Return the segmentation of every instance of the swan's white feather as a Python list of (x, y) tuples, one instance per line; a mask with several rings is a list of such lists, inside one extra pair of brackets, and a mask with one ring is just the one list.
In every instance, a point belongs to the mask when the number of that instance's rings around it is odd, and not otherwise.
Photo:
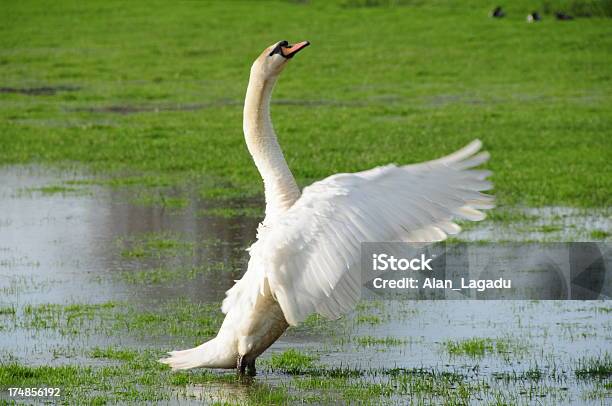
[(430, 242), (444, 240), (448, 234), (455, 234), (461, 230), (452, 219), (461, 218), (476, 221), (483, 219), (485, 215), (479, 209), (493, 208), (493, 198), (480, 192), (493, 187), (486, 179), (490, 172), (470, 169), (485, 162), (489, 156), (486, 152), (477, 154), (481, 147), (481, 142), (476, 140), (457, 152), (437, 160), (406, 166), (388, 165), (357, 173), (333, 175), (306, 188), (294, 205), (273, 222), (259, 228), (257, 241), (250, 249), (251, 260), (244, 276), (228, 293), (222, 308), (226, 313), (235, 306), (250, 306), (267, 286), (280, 305), (288, 324), (296, 325), (312, 313), (316, 312), (328, 318), (336, 318), (352, 309), (360, 297), (360, 243), (370, 241), (397, 241)]

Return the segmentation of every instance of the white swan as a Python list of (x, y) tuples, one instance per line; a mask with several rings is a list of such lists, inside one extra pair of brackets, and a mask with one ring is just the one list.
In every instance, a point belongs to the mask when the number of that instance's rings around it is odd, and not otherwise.
[(486, 152), (477, 153), (482, 143), (476, 140), (457, 152), (437, 160), (406, 166), (388, 165), (357, 173), (333, 175), (300, 191), (282, 153), (270, 119), (269, 106), (272, 90), (280, 73), (295, 54), (310, 44), (304, 41), (291, 46), (285, 40), (268, 47), (252, 65), (244, 108), (243, 128), (247, 145), (265, 185), (266, 215), (257, 232), (257, 241), (251, 246), (247, 272), (226, 294), (222, 307), (226, 317), (216, 337), (195, 348), (170, 352), (169, 357), (159, 360), (177, 370), (197, 367), (220, 368), (236, 368), (241, 372), (255, 373), (255, 360), (291, 325), (296, 325), (314, 312), (333, 319), (352, 309), (360, 297), (360, 243), (364, 241), (403, 241), (426, 242), (439, 241), (461, 230), (452, 220), (456, 217), (477, 221), (485, 217), (478, 209), (493, 208), (493, 198), (479, 191), (491, 189), (491, 185), (485, 178), (490, 175), (489, 171), (470, 169), (487, 161), (489, 156)]

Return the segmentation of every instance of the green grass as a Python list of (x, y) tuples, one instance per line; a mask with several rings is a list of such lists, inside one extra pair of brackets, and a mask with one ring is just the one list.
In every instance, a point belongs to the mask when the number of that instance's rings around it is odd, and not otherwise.
[[(260, 217), (262, 183), (243, 142), (241, 112), (250, 64), (264, 47), (281, 39), (309, 39), (313, 45), (293, 60), (281, 78), (274, 95), (273, 120), (289, 164), (301, 186), (334, 173), (356, 171), (391, 162), (408, 163), (439, 157), (479, 137), (493, 156), (487, 168), (494, 170), (495, 194), (503, 209), (490, 213), (493, 222), (531, 222), (535, 217), (514, 209), (518, 206), (562, 205), (607, 208), (611, 206), (610, 140), (612, 125), (612, 27), (605, 7), (592, 13), (594, 17), (561, 24), (548, 17), (540, 24), (526, 25), (523, 16), (538, 4), (523, 0), (507, 5), (507, 19), (489, 20), (490, 2), (376, 0), (144, 3), (113, 4), (59, 1), (47, 6), (28, 0), (2, 4), (0, 17), (0, 165), (32, 163), (92, 169), (91, 177), (46, 185), (29, 191), (44, 194), (74, 193), (89, 185), (136, 188), (135, 204), (187, 211), (198, 197), (213, 201), (195, 215), (222, 217)], [(223, 319), (218, 303), (202, 304), (180, 299), (145, 309), (121, 302), (59, 304), (49, 303), (0, 307), (0, 332), (19, 330), (38, 340), (58, 336), (65, 345), (52, 349), (54, 356), (71, 365), (35, 366), (0, 353), (0, 382), (5, 386), (61, 385), (69, 404), (109, 404), (170, 402), (190, 397), (183, 390), (221, 386), (228, 393), (245, 394), (235, 402), (244, 404), (412, 402), (416, 404), (517, 404), (563, 400), (565, 383), (546, 368), (534, 368), (492, 376), (478, 375), (480, 357), (513, 357), (522, 351), (504, 340), (476, 339), (443, 343), (449, 355), (469, 357), (466, 368), (384, 369), (326, 364), (327, 358), (305, 351), (290, 350), (259, 360), (262, 373), (252, 382), (239, 381), (234, 372), (193, 371), (173, 373), (155, 361), (167, 350), (192, 347), (215, 335)], [(364, 346), (402, 346), (401, 338), (349, 335), (347, 326), (364, 330), (382, 327), (389, 317), (385, 302), (360, 303), (354, 317), (331, 323), (315, 315), (288, 333), (325, 342), (320, 352), (335, 352), (342, 342)], [(195, 245), (178, 235), (157, 233), (125, 238), (116, 244), (123, 261), (137, 262), (194, 255)], [(192, 279), (212, 269), (164, 266), (121, 272), (117, 276), (130, 284), (159, 284)], [(609, 392), (610, 361), (607, 355), (580, 360), (569, 373), (583, 380), (602, 382), (603, 393)], [(583, 1), (546, 1), (549, 13), (558, 5), (577, 15)], [(607, 239), (609, 231), (594, 230), (593, 239)], [(197, 184), (200, 190), (179, 187), (187, 183)], [(113, 346), (95, 339), (99, 337), (112, 340)], [(143, 350), (153, 340), (157, 347)], [(134, 341), (138, 350), (123, 343)]]
[(15, 307), (13, 306), (2, 306), (4, 307), (0, 307), (0, 316), (6, 315), (10, 315), (14, 316), (16, 314)]
[[(219, 185), (214, 194), (222, 197), (261, 194), (262, 184), (242, 140), (241, 106), (251, 62), (266, 46), (281, 39), (309, 39), (313, 45), (292, 61), (277, 86), (272, 115), (289, 163), (301, 186), (337, 172), (357, 171), (390, 162), (409, 163), (445, 155), (478, 136), (493, 156), (488, 168), (494, 170), (495, 193), (500, 204), (555, 205), (609, 207), (612, 184), (609, 141), (612, 127), (612, 52), (612, 24), (605, 18), (610, 2), (602, 2), (592, 18), (582, 18), (566, 23), (547, 17), (542, 23), (527, 25), (523, 17), (537, 5), (523, 0), (507, 6), (508, 17), (497, 21), (486, 16), (492, 4), (486, 1), (456, 2), (279, 0), (266, 2), (190, 2), (181, 4), (130, 2), (119, 7), (88, 2), (56, 2), (42, 12), (34, 1), (8, 2), (0, 12), (0, 75), (3, 87), (13, 88), (0, 93), (0, 164), (37, 162), (69, 166), (78, 163), (99, 171), (101, 181), (107, 181), (110, 172), (115, 184), (168, 185), (213, 178)], [(186, 196), (144, 197), (145, 203), (185, 207)], [(568, 7), (571, 12), (579, 2), (549, 1), (547, 8)], [(59, 89), (32, 90), (55, 86)]]
[(358, 315), (356, 319), (357, 324), (366, 324), (373, 325), (382, 324), (383, 320), (380, 316), (376, 315)]
[[(419, 404), (441, 403), (459, 405), (483, 400), (490, 404), (515, 404), (535, 399), (546, 400), (548, 405), (564, 398), (563, 377), (558, 386), (547, 383), (559, 379), (549, 368), (531, 368), (519, 373), (494, 373), (489, 381), (486, 374), (480, 377), (477, 366), (454, 367), (454, 372), (442, 369), (345, 367), (327, 365), (311, 353), (292, 349), (269, 356), (258, 362), (265, 373), (254, 380), (237, 377), (234, 371), (223, 372), (207, 370), (195, 370), (172, 373), (167, 367), (156, 362), (162, 351), (155, 349), (134, 349), (124, 346), (92, 347), (82, 355), (97, 362), (93, 365), (46, 366), (42, 367), (28, 366), (16, 362), (0, 363), (0, 380), (10, 386), (46, 385), (62, 387), (65, 403), (95, 403), (150, 402), (189, 397), (190, 388), (201, 389), (206, 396), (220, 390), (231, 404), (274, 404), (299, 403), (307, 399), (307, 403), (322, 404), (337, 402), (372, 404), (401, 399)], [(580, 361), (575, 374), (581, 378), (596, 378), (598, 382), (609, 376), (608, 360), (601, 358)], [(589, 386), (585, 396), (605, 396), (606, 387), (602, 387), (596, 394)], [(271, 382), (265, 378), (271, 371), (274, 378)], [(103, 305), (89, 310), (99, 310), (110, 306)], [(281, 382), (277, 380), (284, 375), (290, 379)], [(591, 371), (584, 376), (579, 371), (584, 369)], [(501, 388), (497, 382), (503, 382), (506, 386)], [(81, 305), (73, 305), (72, 309), (77, 310)]]
[(166, 284), (170, 282), (178, 283), (186, 281), (192, 280), (202, 275), (210, 275), (217, 273), (228, 271), (224, 263), (213, 263), (205, 266), (175, 267), (160, 267), (148, 269), (130, 270), (118, 272), (118, 276), (121, 280), (131, 284)]
[[(280, 372), (292, 374), (292, 379), (283, 384), (267, 384), (260, 379), (254, 380), (240, 378), (233, 372), (215, 372), (207, 370), (182, 371), (173, 373), (166, 367), (156, 362), (156, 352), (148, 350), (135, 351), (110, 347), (94, 349), (87, 355), (97, 360), (109, 360), (108, 364), (93, 366), (52, 366), (32, 367), (13, 362), (0, 364), (0, 380), (10, 386), (33, 386), (44, 382), (51, 386), (62, 386), (65, 403), (112, 403), (166, 401), (185, 395), (190, 388), (203, 388), (205, 394), (213, 393), (218, 388), (224, 389), (228, 404), (275, 404), (302, 403), (327, 404), (337, 402), (344, 403), (379, 404), (390, 400), (407, 399), (417, 404), (438, 404), (461, 405), (476, 401), (485, 401), (489, 404), (514, 404), (536, 399), (550, 403), (564, 396), (564, 389), (543, 384), (536, 386), (528, 383), (543, 379), (543, 371), (535, 378), (532, 371), (514, 377), (493, 378), (522, 382), (519, 390), (498, 388), (484, 379), (475, 379), (461, 373), (418, 368), (362, 369), (351, 370), (311, 364), (311, 357), (305, 354), (285, 352), (276, 358), (272, 357), (270, 364), (282, 360)], [(231, 396), (245, 395), (234, 400)]]
[(264, 213), (263, 205), (260, 207), (241, 207), (237, 208), (229, 207), (219, 207), (209, 208), (204, 210), (200, 212), (200, 215), (206, 216), (226, 218), (233, 218), (241, 216), (247, 217), (258, 218), (262, 218)]
[[(209, 371), (194, 371), (173, 373), (165, 366), (156, 362), (156, 353), (149, 351), (132, 351), (108, 348), (93, 350), (90, 356), (96, 359), (106, 358), (120, 363), (101, 367), (79, 366), (46, 366), (32, 367), (16, 363), (0, 364), (0, 380), (4, 385), (21, 387), (30, 386), (40, 387), (41, 382), (50, 387), (61, 387), (62, 395), (60, 401), (71, 404), (115, 404), (119, 403), (171, 401), (189, 385), (198, 385), (216, 383), (240, 385), (235, 373), (225, 374), (216, 374)], [(263, 384), (254, 384), (248, 388), (246, 400), (248, 404), (258, 405), (284, 403), (288, 397), (282, 388), (275, 389)]]
[(531, 228), (531, 231), (543, 233), (553, 233), (558, 232), (563, 230), (563, 226), (556, 225), (546, 224), (548, 225), (544, 225), (536, 227)]
[(606, 379), (612, 377), (612, 356), (607, 352), (601, 356), (584, 358), (580, 359), (575, 370), (576, 377), (583, 379), (593, 378)]
[(186, 198), (180, 197), (174, 197), (166, 196), (157, 192), (156, 194), (143, 194), (131, 200), (131, 204), (132, 203), (136, 205), (147, 206), (158, 206), (166, 208), (177, 209), (183, 209), (189, 206), (190, 200)]
[(464, 340), (448, 341), (443, 343), (446, 350), (451, 356), (466, 356), (474, 358), (484, 357), (485, 355), (492, 354), (500, 355), (506, 358), (509, 353), (516, 354), (522, 352), (522, 347), (516, 344), (511, 343), (507, 340), (499, 339), (495, 340), (487, 338), (472, 338)]
[(91, 370), (89, 368), (81, 369), (75, 366), (68, 366), (50, 367), (46, 366), (34, 367), (29, 367), (18, 364), (2, 364), (0, 367), (0, 380), (5, 384), (10, 385), (14, 384), (17, 385), (38, 384), (43, 381), (50, 386), (56, 383), (72, 380), (80, 376), (79, 382), (84, 382), (91, 383), (93, 379), (88, 379), (84, 376)]
[(160, 233), (148, 233), (138, 236), (138, 235), (122, 238), (117, 240), (117, 244), (121, 250), (121, 255), (125, 258), (162, 257), (183, 255), (192, 253), (194, 248), (194, 243), (184, 240), (179, 236), (165, 231)]
[(133, 361), (138, 355), (137, 351), (132, 350), (122, 349), (117, 349), (112, 347), (102, 348), (97, 347), (91, 350), (90, 357), (93, 358), (100, 358), (116, 360), (127, 361)]
[(520, 372), (512, 371), (514, 372), (496, 372), (492, 374), (494, 379), (501, 380), (505, 382), (528, 381), (539, 381), (544, 377), (544, 372), (536, 367), (530, 369), (526, 371)]
[(167, 337), (172, 336), (186, 340), (190, 344), (200, 344), (202, 340), (215, 336), (223, 319), (219, 303), (206, 304), (193, 302), (179, 298), (178, 299), (164, 303), (153, 309), (143, 309), (123, 303), (115, 302), (106, 302), (98, 304), (71, 304), (67, 305), (53, 304), (26, 305), (21, 309), (17, 310), (13, 319), (0, 318), (0, 326), (6, 329), (29, 329), (36, 335), (53, 330), (63, 336), (72, 337), (81, 336), (85, 337), (93, 335), (122, 336), (128, 333), (137, 337)]
[(303, 371), (314, 367), (314, 362), (316, 358), (310, 355), (305, 354), (293, 349), (289, 349), (280, 354), (275, 354), (271, 356), (268, 365), (273, 370), (279, 370), (291, 374), (295, 374), (302, 373)]
[[(538, 216), (528, 214), (521, 210), (517, 209), (501, 208), (487, 212), (487, 220), (498, 223), (522, 223), (534, 221), (538, 219)], [(467, 225), (474, 224), (472, 223), (464, 223)]]
[(590, 234), (591, 238), (592, 238), (595, 240), (603, 240), (609, 237), (610, 237), (611, 233), (607, 231), (601, 230), (593, 230)]
[(36, 188), (27, 189), (27, 192), (39, 192), (44, 195), (62, 194), (80, 192), (81, 190), (73, 187), (61, 185), (50, 185), (47, 186)]
[(307, 393), (311, 391), (318, 393), (319, 397), (314, 397), (313, 403), (320, 402), (324, 402), (329, 403), (335, 400), (341, 399), (348, 402), (375, 402), (389, 397), (394, 393), (394, 389), (390, 383), (374, 383), (342, 377), (317, 377), (309, 376), (296, 378), (293, 382), (296, 388), (300, 389), (303, 393)]
[(288, 331), (299, 336), (302, 335), (311, 334), (331, 336), (338, 336), (342, 337), (344, 331), (351, 327), (348, 318), (344, 317), (337, 320), (329, 320), (317, 314), (311, 314), (301, 323), (298, 326), (290, 327)]
[(400, 346), (406, 344), (406, 340), (393, 337), (383, 337), (363, 336), (355, 337), (355, 341), (358, 345), (363, 347), (380, 346)]

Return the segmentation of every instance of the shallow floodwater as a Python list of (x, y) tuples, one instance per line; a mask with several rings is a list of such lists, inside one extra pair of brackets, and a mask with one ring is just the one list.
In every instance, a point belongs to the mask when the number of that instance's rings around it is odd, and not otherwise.
[[(54, 173), (35, 167), (0, 169), (0, 266), (3, 283), (12, 280), (23, 287), (19, 290), (19, 300), (30, 303), (124, 300), (154, 301), (166, 299), (180, 293), (202, 300), (220, 300), (223, 296), (223, 292), (233, 284), (233, 280), (240, 277), (242, 270), (236, 266), (236, 271), (223, 273), (224, 278), (213, 283), (203, 283), (196, 288), (192, 285), (164, 289), (151, 292), (125, 285), (110, 276), (115, 272), (132, 270), (139, 267), (171, 265), (176, 267), (222, 261), (229, 265), (247, 259), (245, 248), (254, 240), (257, 219), (243, 217), (238, 219), (216, 218), (199, 215), (208, 205), (196, 203), (182, 210), (134, 204), (134, 190), (88, 186), (69, 191), (48, 193), (45, 188), (84, 178), (81, 174)], [(160, 233), (189, 242), (220, 240), (223, 244), (196, 247), (188, 252), (181, 251), (168, 258), (143, 257), (143, 259), (122, 255), (122, 250), (130, 247), (120, 242), (125, 239), (144, 237)]]
[[(179, 297), (195, 303), (220, 303), (225, 292), (244, 271), (249, 256), (245, 250), (254, 239), (259, 219), (245, 216), (226, 218), (206, 214), (210, 203), (191, 192), (188, 206), (180, 208), (165, 208), (134, 203), (137, 188), (111, 188), (70, 181), (89, 179), (86, 174), (78, 172), (58, 172), (38, 166), (0, 168), (0, 308), (15, 308), (18, 316), (27, 305), (119, 302), (128, 303), (142, 309), (154, 308)], [(294, 347), (316, 355), (324, 365), (366, 369), (389, 368), (422, 368), (467, 374), (477, 380), (503, 374), (515, 374), (539, 368), (550, 376), (543, 384), (550, 388), (537, 402), (552, 404), (579, 402), (601, 404), (602, 398), (591, 399), (585, 394), (593, 390), (593, 384), (577, 380), (572, 370), (580, 358), (605, 354), (612, 349), (611, 307), (607, 301), (416, 301), (396, 302), (372, 298), (344, 321), (311, 328), (307, 325), (291, 330), (272, 346), (269, 354)], [(99, 345), (148, 346), (170, 350), (184, 345), (164, 336), (139, 339), (98, 334), (67, 336), (50, 328), (38, 330), (5, 321), (4, 328), (0, 314), (0, 359), (12, 359), (29, 365), (92, 362), (77, 351)], [(548, 216), (561, 216), (573, 225), (610, 230), (610, 217), (592, 213), (583, 218), (571, 209), (541, 209), (532, 211), (544, 225)], [(206, 400), (239, 400), (244, 396), (245, 386), (226, 383), (188, 387), (181, 394)], [(475, 357), (448, 352), (448, 344), (472, 338), (482, 338), (503, 341), (509, 349)], [(492, 235), (486, 231), (495, 227), (494, 235), (511, 235), (511, 228), (488, 226), (471, 228), (465, 236), (481, 239)], [(255, 379), (273, 386), (292, 380), (290, 376), (263, 373)], [(216, 272), (199, 271), (213, 263)], [(394, 338), (385, 344), (379, 339)]]

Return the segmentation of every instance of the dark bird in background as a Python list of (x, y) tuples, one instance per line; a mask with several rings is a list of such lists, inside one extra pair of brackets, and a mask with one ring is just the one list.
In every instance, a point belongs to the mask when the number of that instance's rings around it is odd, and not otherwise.
[(573, 20), (574, 18), (573, 16), (566, 14), (563, 12), (555, 12), (555, 17), (556, 15), (557, 20), (567, 21), (569, 20)]
[(542, 18), (541, 18), (540, 14), (536, 11), (535, 11), (527, 15), (527, 22), (529, 22), (529, 23), (541, 21)]
[(505, 17), (506, 14), (505, 13), (500, 6), (496, 6), (490, 13), (490, 17), (495, 18), (500, 18)]

